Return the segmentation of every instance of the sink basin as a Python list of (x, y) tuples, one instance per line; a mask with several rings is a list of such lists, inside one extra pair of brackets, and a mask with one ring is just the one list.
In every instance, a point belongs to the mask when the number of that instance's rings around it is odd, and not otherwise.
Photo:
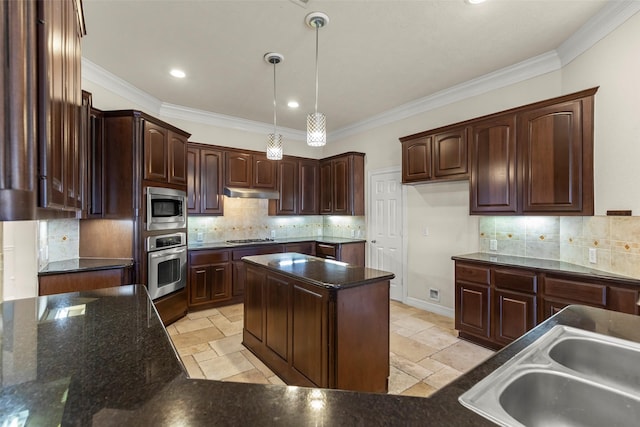
[(604, 425), (627, 426), (637, 426), (640, 415), (640, 344), (604, 335), (565, 326), (556, 326), (459, 397), (459, 401), (465, 406), (498, 424), (505, 426), (600, 426)]
[(640, 418), (640, 399), (581, 380), (573, 376), (551, 371), (532, 370), (526, 372), (509, 383), (500, 395), (499, 403), (506, 413), (523, 425), (532, 427), (565, 426), (635, 426)]
[(640, 391), (640, 349), (636, 346), (615, 342), (610, 339), (605, 341), (586, 337), (579, 338), (567, 338), (553, 345), (549, 352), (550, 358), (556, 362), (593, 380), (634, 393)]

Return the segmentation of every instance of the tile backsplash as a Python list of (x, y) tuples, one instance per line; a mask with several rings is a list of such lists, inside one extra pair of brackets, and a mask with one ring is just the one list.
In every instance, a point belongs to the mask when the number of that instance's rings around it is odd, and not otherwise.
[(245, 199), (225, 198), (224, 216), (189, 216), (188, 221), (188, 241), (193, 242), (201, 241), (208, 242), (222, 241), (232, 239), (259, 238), (270, 238), (274, 234), (276, 238), (308, 237), (321, 235), (333, 237), (351, 237), (366, 238), (366, 222), (365, 217), (333, 216), (268, 216), (268, 200), (262, 199)]
[[(640, 217), (617, 217), (611, 216), (575, 217), (506, 217), (497, 216), (493, 217), (481, 217), (479, 223), (481, 252), (559, 260), (640, 279)], [(589, 262), (589, 248), (596, 249), (596, 263)], [(490, 240), (497, 240), (497, 250), (490, 250)]]
[(79, 257), (79, 221), (76, 219), (61, 219), (59, 220), (46, 220), (38, 221), (38, 269), (41, 270), (50, 262), (60, 261)]

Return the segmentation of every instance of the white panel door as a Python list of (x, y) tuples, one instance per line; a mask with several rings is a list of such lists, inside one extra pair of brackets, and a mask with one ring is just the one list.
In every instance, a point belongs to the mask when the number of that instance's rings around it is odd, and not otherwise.
[(401, 177), (400, 171), (394, 172), (373, 172), (370, 177), (370, 209), (369, 228), (368, 232), (370, 245), (369, 250), (369, 267), (376, 269), (393, 272), (396, 276), (391, 282), (390, 295), (391, 299), (402, 301), (404, 293), (402, 275), (403, 271), (402, 262), (403, 258), (402, 249), (402, 227), (403, 213)]

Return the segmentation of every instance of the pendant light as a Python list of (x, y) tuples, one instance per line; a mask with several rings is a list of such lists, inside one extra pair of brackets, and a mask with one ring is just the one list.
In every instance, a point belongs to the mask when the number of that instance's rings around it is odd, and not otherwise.
[(283, 156), (283, 150), (282, 135), (277, 133), (277, 118), (276, 109), (277, 105), (276, 98), (276, 65), (283, 60), (283, 55), (276, 53), (267, 53), (263, 56), (265, 61), (273, 65), (273, 100), (274, 132), (268, 135), (268, 139), (266, 153), (268, 159), (273, 160), (280, 160)]
[(315, 147), (320, 147), (326, 145), (326, 116), (322, 113), (318, 112), (318, 37), (319, 29), (327, 25), (329, 21), (329, 17), (325, 14), (321, 12), (311, 12), (305, 18), (305, 23), (310, 27), (316, 29), (316, 50), (315, 87), (315, 113), (309, 114), (307, 117), (307, 145)]

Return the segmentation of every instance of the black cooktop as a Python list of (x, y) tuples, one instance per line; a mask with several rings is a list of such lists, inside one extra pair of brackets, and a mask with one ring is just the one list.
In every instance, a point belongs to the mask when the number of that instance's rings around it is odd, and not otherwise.
[(273, 242), (276, 240), (274, 239), (268, 238), (265, 238), (261, 239), (246, 239), (230, 240), (226, 240), (227, 243), (235, 244), (254, 243), (264, 243)]

